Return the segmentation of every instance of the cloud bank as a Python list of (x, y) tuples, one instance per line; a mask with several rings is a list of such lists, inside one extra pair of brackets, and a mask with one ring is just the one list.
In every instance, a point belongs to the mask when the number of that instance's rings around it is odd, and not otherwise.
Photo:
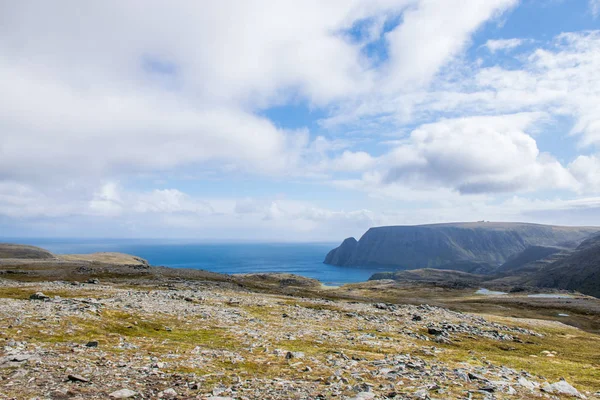
[[(547, 38), (512, 37), (501, 28), (521, 6), (517, 0), (464, 1), (457, 3), (439, 0), (315, 1), (250, 1), (208, 3), (147, 1), (86, 3), (65, 0), (54, 4), (24, 1), (0, 5), (0, 226), (17, 234), (61, 234), (178, 236), (251, 238), (258, 229), (267, 240), (286, 234), (289, 240), (345, 236), (378, 224), (434, 222), (463, 219), (544, 219), (531, 211), (543, 206), (560, 214), (561, 210), (586, 209), (595, 219), (596, 197), (600, 191), (600, 80), (600, 31), (562, 32)], [(252, 191), (235, 193), (240, 179), (257, 182)], [(308, 114), (299, 124), (291, 124), (289, 115)], [(589, 0), (588, 13), (598, 15), (598, 2)], [(551, 144), (559, 139), (569, 144), (564, 152)], [(274, 116), (272, 110), (285, 110), (284, 116)]]

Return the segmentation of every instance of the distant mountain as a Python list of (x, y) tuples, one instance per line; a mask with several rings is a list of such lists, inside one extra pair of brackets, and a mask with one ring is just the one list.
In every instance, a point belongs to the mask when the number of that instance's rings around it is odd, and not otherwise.
[(337, 248), (329, 252), (325, 259), (325, 263), (339, 266), (388, 267), (396, 269), (420, 269), (424, 268), (451, 269), (475, 273), (490, 273), (509, 260), (532, 246), (553, 247), (574, 247), (586, 238), (600, 230), (596, 227), (567, 227), (520, 223), (505, 223), (478, 222), (474, 223), (459, 223), (407, 226), (394, 226), (371, 228), (357, 241), (353, 238), (348, 238)]
[(532, 286), (574, 290), (600, 298), (600, 235), (595, 235), (581, 243), (571, 254), (548, 265), (524, 279), (525, 283)]

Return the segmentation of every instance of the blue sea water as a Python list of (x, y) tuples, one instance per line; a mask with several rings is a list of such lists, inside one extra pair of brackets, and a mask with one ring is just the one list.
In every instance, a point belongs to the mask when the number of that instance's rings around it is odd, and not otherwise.
[(292, 273), (316, 279), (327, 285), (339, 285), (347, 283), (366, 281), (378, 269), (355, 267), (341, 267), (322, 264), (327, 252), (339, 244), (333, 243), (197, 243), (181, 241), (155, 240), (107, 239), (98, 240), (87, 239), (4, 239), (0, 240), (39, 246), (57, 254), (104, 252), (122, 252), (138, 256), (147, 260), (153, 265), (180, 268), (202, 269), (215, 272), (231, 274), (239, 273), (278, 272)]

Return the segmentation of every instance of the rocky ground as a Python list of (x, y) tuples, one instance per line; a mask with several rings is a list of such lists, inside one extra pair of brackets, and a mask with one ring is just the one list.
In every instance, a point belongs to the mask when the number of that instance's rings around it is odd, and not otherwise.
[(600, 336), (555, 322), (461, 313), (427, 305), (400, 305), (325, 299), (252, 292), (239, 283), (179, 280), (139, 284), (126, 283), (24, 282), (0, 280), (0, 399), (85, 399), (130, 398), (269, 399), (467, 399), (600, 398)]

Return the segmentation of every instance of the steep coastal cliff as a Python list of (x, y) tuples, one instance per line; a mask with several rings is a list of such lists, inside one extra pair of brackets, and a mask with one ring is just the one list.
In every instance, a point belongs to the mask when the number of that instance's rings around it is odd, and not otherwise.
[(429, 268), (455, 269), (462, 270), (469, 269), (474, 264), (488, 264), (492, 269), (506, 262), (510, 257), (520, 253), (530, 246), (574, 247), (599, 229), (592, 227), (566, 227), (519, 223), (504, 223), (478, 222), (409, 226), (395, 226), (371, 228), (357, 241), (353, 238), (346, 239), (339, 247), (329, 252), (325, 259), (326, 264), (345, 266), (387, 266), (406, 269)]

